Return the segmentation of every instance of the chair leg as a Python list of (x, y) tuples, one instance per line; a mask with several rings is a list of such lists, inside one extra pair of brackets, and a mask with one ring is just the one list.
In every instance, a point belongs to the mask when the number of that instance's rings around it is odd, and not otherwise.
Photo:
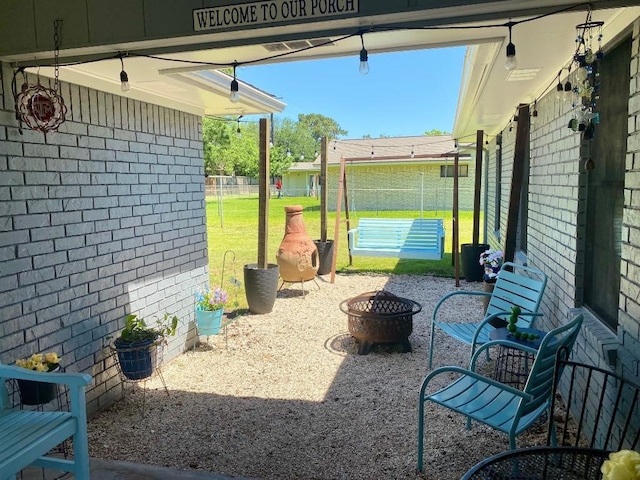
[(430, 370), (432, 367), (433, 356), (434, 346), (434, 342), (435, 326), (433, 321), (432, 320), (431, 329), (430, 341), (429, 360), (428, 366)]
[(87, 431), (82, 429), (79, 425), (79, 429), (73, 437), (73, 447), (74, 461), (76, 469), (74, 475), (74, 479), (79, 480), (89, 480), (90, 478), (89, 456), (88, 451), (88, 442)]
[(418, 410), (418, 453), (417, 468), (420, 473), (423, 469), (424, 432), (424, 404), (425, 402), (424, 397), (426, 385), (423, 381), (420, 392)]

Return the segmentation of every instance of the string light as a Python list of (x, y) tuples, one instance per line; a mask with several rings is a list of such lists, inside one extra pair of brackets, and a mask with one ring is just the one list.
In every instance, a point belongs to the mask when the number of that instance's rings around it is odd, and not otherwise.
[(371, 158), (374, 158), (374, 147), (372, 144), (371, 149)]
[(506, 47), (506, 60), (505, 65), (506, 69), (510, 71), (515, 69), (517, 67), (516, 50), (515, 46), (512, 42), (512, 28), (515, 24), (512, 22), (507, 23), (509, 34), (509, 42)]
[(360, 33), (362, 48), (360, 52), (360, 56), (359, 73), (362, 75), (367, 75), (370, 70), (368, 62), (368, 53), (365, 47), (364, 42), (363, 34)]
[(412, 145), (411, 153), (410, 154), (410, 158), (412, 158), (413, 159), (415, 155), (414, 152), (414, 146)]
[(239, 86), (236, 75), (236, 69), (238, 64), (234, 62), (233, 67), (233, 79), (230, 86), (230, 94), (229, 99), (232, 103), (236, 103), (238, 102), (240, 98), (239, 91)]
[(286, 156), (289, 157), (291, 157), (292, 154), (290, 148), (287, 148)]
[(240, 115), (237, 119), (237, 128), (236, 133), (239, 139), (242, 135), (240, 125), (240, 120), (243, 116), (244, 115)]
[(130, 91), (130, 87), (128, 75), (124, 69), (123, 56), (124, 55), (120, 55), (121, 65), (122, 69), (120, 75), (121, 86), (121, 90), (122, 92), (126, 92)]

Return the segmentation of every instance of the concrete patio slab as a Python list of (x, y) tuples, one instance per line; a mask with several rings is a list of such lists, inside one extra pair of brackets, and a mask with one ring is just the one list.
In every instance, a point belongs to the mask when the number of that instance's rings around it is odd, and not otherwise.
[[(187, 471), (170, 468), (119, 461), (114, 461), (91, 458), (90, 463), (90, 468), (91, 480), (164, 480), (168, 479), (177, 480), (259, 480), (243, 477), (233, 477), (214, 473), (199, 471)], [(29, 468), (22, 472), (22, 480), (43, 480), (43, 469), (33, 468)], [(61, 472), (55, 472), (48, 470), (44, 477), (44, 479), (55, 478)], [(65, 476), (64, 479), (71, 479), (76, 478), (73, 476)]]

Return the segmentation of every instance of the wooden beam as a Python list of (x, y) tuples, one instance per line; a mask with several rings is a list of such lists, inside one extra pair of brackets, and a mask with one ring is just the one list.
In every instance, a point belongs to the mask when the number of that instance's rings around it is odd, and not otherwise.
[(328, 168), (327, 164), (328, 146), (328, 139), (326, 136), (322, 138), (321, 149), (321, 158), (320, 181), (320, 190), (321, 194), (320, 199), (321, 219), (320, 232), (320, 242), (327, 242), (327, 204), (328, 200), (327, 179), (327, 174)]
[(258, 174), (259, 190), (259, 213), (258, 236), (258, 268), (267, 268), (268, 264), (268, 223), (269, 201), (269, 143), (270, 137), (269, 122), (269, 118), (261, 118), (259, 122), (259, 170)]
[(508, 210), (504, 252), (504, 257), (505, 261), (513, 262), (515, 255), (516, 242), (518, 226), (518, 221), (525, 163), (527, 154), (529, 131), (529, 104), (521, 104), (518, 108), (518, 116), (513, 167)]
[(337, 256), (339, 239), (340, 223), (343, 190), (345, 171), (345, 163), (344, 159), (341, 159), (339, 179), (338, 180), (338, 186), (336, 210), (334, 237), (334, 245), (332, 259), (330, 283), (335, 283), (335, 275)]
[(472, 237), (473, 245), (479, 245), (480, 206), (481, 182), (483, 157), (484, 130), (478, 130), (476, 140), (476, 155), (475, 176), (474, 199), (473, 222), (473, 235)]
[(453, 220), (453, 246), (452, 253), (454, 265), (455, 277), (455, 286), (459, 288), (460, 284), (459, 245), (459, 206), (458, 202), (459, 194), (459, 179), (458, 175), (459, 161), (459, 156), (456, 152), (454, 159), (454, 171), (453, 194), (453, 210), (452, 214)]

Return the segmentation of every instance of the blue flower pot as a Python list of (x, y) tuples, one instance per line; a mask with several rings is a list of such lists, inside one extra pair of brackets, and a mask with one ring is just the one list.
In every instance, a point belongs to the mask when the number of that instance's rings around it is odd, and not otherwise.
[(211, 311), (199, 310), (195, 311), (197, 327), (198, 329), (199, 335), (215, 335), (219, 333), (222, 325), (222, 317), (225, 309), (220, 309)]
[(114, 344), (122, 373), (125, 377), (131, 380), (139, 380), (147, 378), (151, 376), (155, 368), (156, 359), (154, 343), (156, 339), (151, 339), (133, 343), (124, 342), (119, 338), (115, 340)]

